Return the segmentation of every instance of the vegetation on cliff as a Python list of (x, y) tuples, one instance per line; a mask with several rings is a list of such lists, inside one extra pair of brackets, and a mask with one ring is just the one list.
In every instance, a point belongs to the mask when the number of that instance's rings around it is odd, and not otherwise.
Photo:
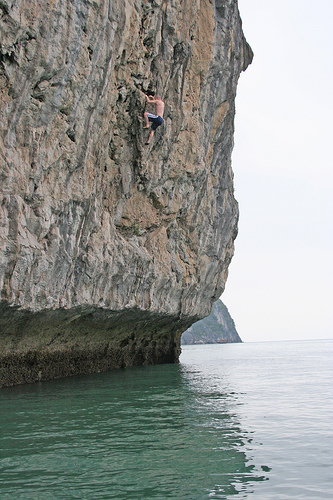
[(227, 308), (220, 299), (214, 303), (212, 312), (209, 316), (195, 323), (188, 329), (184, 332), (181, 338), (181, 343), (185, 345), (190, 344), (221, 343), (233, 343), (242, 342), (242, 341), (236, 330), (235, 324)]

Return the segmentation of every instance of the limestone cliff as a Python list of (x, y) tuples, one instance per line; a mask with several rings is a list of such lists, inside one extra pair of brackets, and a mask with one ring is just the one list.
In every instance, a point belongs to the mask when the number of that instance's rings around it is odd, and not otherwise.
[[(0, 383), (6, 385), (137, 364), (178, 360), (180, 334), (193, 322), (209, 314), (213, 303), (222, 293), (237, 231), (238, 207), (233, 195), (233, 177), (230, 158), (233, 145), (234, 101), (239, 74), (251, 62), (252, 53), (244, 38), (236, 0), (49, 0), (0, 0), (0, 153), (1, 157), (0, 266), (0, 350), (1, 364)], [(163, 126), (158, 129), (151, 145), (145, 146), (146, 133), (143, 129), (144, 94), (160, 93), (166, 105)]]
[(236, 330), (235, 324), (229, 313), (228, 309), (220, 299), (214, 303), (212, 313), (207, 317), (195, 323), (182, 334), (181, 340), (181, 344), (187, 345), (190, 344), (209, 344), (222, 342), (229, 343), (238, 343), (242, 341)]

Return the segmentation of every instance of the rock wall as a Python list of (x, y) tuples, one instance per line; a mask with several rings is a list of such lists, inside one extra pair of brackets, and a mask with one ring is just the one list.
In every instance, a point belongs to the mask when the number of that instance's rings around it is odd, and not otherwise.
[[(94, 0), (0, 0), (0, 153), (1, 157), (0, 264), (0, 348), (2, 364), (0, 379), (3, 385), (134, 364), (178, 360), (180, 334), (193, 322), (209, 314), (213, 303), (222, 293), (237, 231), (238, 209), (233, 194), (233, 177), (230, 158), (233, 145), (234, 101), (239, 74), (251, 62), (252, 53), (244, 38), (236, 0)], [(159, 93), (165, 102), (164, 124), (156, 132), (152, 145), (144, 146), (147, 132), (143, 130), (144, 94)]]

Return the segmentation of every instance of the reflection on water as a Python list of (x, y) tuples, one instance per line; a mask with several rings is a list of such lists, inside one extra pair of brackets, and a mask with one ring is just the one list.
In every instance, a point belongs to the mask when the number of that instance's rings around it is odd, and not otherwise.
[(1, 470), (0, 497), (6, 499), (83, 498), (87, 499), (166, 498), (180, 499), (193, 498), (225, 498), (235, 495), (243, 499), (250, 492), (253, 482), (266, 480), (261, 468), (256, 469), (249, 456), (252, 436), (240, 427), (237, 408), (242, 404), (240, 395), (233, 392), (221, 378), (210, 377), (187, 364), (144, 367), (11, 388), (1, 390), (0, 437), (0, 464)]
[(264, 480), (269, 478), (262, 475), (262, 470), (270, 470), (263, 465), (260, 472), (250, 461), (248, 455), (253, 438), (246, 430), (242, 429), (239, 420), (238, 411), (239, 405), (242, 405), (242, 395), (230, 390), (228, 380), (220, 377), (210, 371), (197, 370), (183, 366), (182, 371), (183, 384), (190, 400), (189, 411), (191, 420), (198, 436), (197, 449), (200, 450), (200, 446), (204, 441), (204, 447), (201, 451), (200, 459), (207, 465), (206, 474), (212, 484), (205, 489), (209, 492), (209, 497), (220, 498), (243, 493), (242, 498), (246, 498), (248, 493), (252, 492), (251, 483)]

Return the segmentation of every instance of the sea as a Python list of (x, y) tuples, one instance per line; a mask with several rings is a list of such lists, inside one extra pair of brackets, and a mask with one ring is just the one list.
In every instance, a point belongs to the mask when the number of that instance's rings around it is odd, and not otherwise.
[(180, 363), (125, 369), (90, 375), (14, 387), (0, 390), (0, 500), (103, 499), (199, 499), (304, 500), (333, 499), (333, 340), (302, 341), (183, 346)]

